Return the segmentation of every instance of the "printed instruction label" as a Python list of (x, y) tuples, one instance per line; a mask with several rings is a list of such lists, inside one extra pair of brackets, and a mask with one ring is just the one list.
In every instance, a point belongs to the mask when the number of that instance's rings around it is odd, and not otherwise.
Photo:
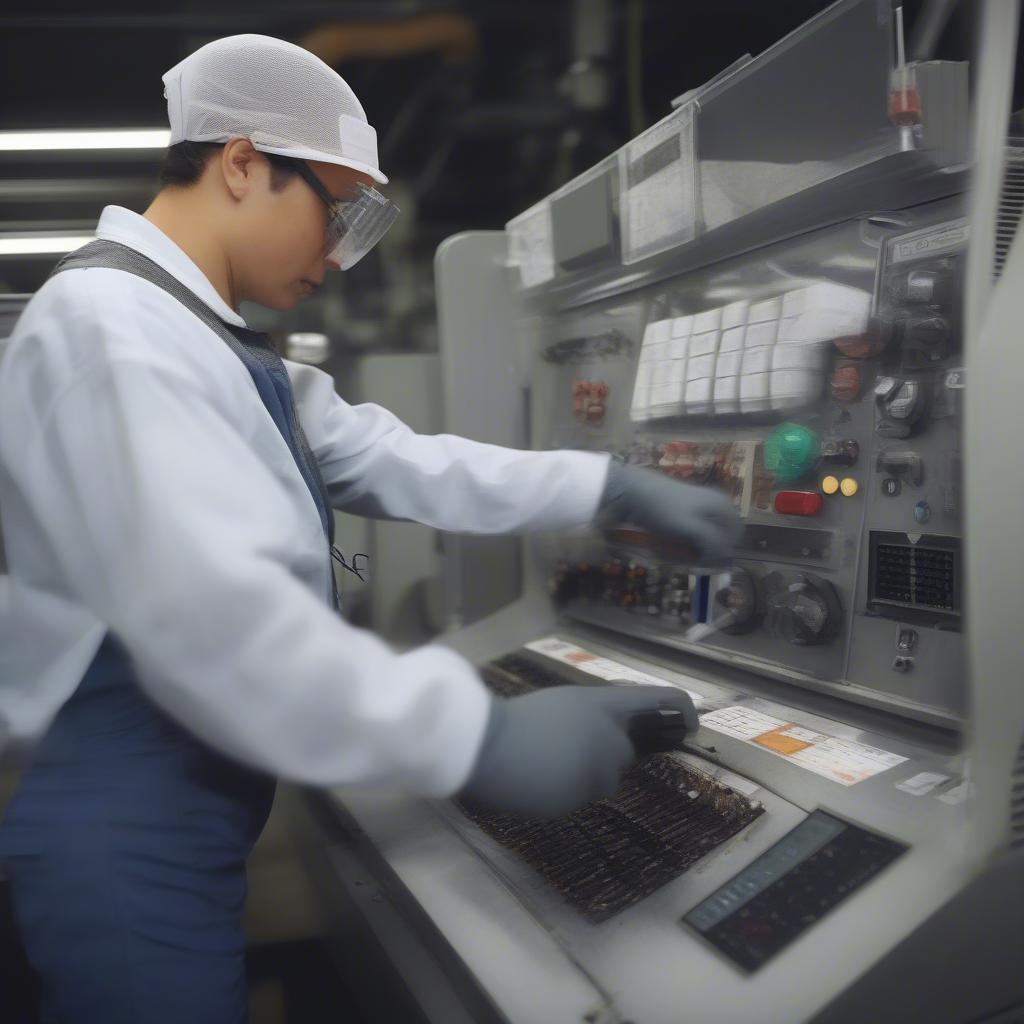
[(731, 706), (702, 715), (701, 725), (757, 746), (815, 773), (846, 786), (853, 785), (906, 761), (906, 757), (890, 753), (858, 742), (827, 735), (739, 706)]
[[(634, 683), (667, 686), (679, 689), (684, 689), (668, 680), (597, 655), (556, 636), (551, 636), (526, 643), (525, 648), (606, 680), (623, 680)], [(698, 705), (704, 698), (699, 694), (688, 690), (684, 690)]]

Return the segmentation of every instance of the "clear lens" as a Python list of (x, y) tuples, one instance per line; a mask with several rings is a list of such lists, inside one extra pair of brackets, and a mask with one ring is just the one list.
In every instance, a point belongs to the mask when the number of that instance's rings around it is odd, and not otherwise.
[(398, 217), (400, 210), (395, 204), (373, 188), (360, 184), (355, 187), (355, 197), (337, 203), (328, 227), (327, 257), (345, 270), (351, 267), (376, 245)]

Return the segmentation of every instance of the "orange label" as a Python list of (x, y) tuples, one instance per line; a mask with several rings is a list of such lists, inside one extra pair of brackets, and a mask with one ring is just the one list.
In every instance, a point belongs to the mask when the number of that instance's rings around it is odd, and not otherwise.
[(763, 746), (780, 754), (787, 755), (794, 754), (811, 746), (812, 744), (785, 734), (791, 726), (787, 724), (754, 737), (753, 742)]
[(567, 653), (564, 657), (567, 662), (572, 662), (577, 663), (589, 661), (594, 659), (595, 655), (583, 651), (579, 652), (575, 652)]

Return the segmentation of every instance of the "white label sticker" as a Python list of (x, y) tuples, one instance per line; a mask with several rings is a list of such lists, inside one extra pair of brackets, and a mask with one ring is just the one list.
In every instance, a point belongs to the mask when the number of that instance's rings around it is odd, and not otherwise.
[(922, 772), (896, 784), (895, 788), (915, 796), (921, 796), (930, 792), (943, 782), (948, 780), (949, 776), (936, 773)]
[(695, 196), (692, 109), (680, 108), (624, 146), (619, 155), (620, 187), (620, 208), (622, 212), (622, 248), (625, 261), (631, 262), (665, 248), (691, 240), (696, 232), (696, 200)]
[(905, 757), (887, 752), (862, 743), (824, 734), (739, 706), (732, 706), (703, 715), (702, 725), (759, 747), (813, 772), (843, 785), (853, 785), (906, 761)]
[(926, 257), (961, 247), (968, 239), (968, 225), (964, 219), (932, 229), (927, 229), (894, 239), (891, 260), (893, 264)]
[(733, 706), (713, 712), (702, 719), (702, 723), (728, 735), (744, 740), (748, 740), (763, 733), (787, 724), (780, 719), (776, 719), (759, 712)]
[(698, 707), (704, 699), (702, 695), (679, 686), (668, 680), (597, 655), (556, 636), (552, 636), (529, 642), (523, 646), (528, 649), (606, 680), (622, 680), (634, 683), (666, 686), (682, 689), (692, 698)]

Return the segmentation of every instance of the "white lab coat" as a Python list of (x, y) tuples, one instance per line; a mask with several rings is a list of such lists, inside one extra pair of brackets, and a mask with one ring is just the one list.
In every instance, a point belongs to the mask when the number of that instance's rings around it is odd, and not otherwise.
[[(26, 736), (43, 728), (78, 684), (108, 627), (122, 639), (135, 660), (140, 685), (156, 703), (216, 749), (279, 776), (313, 784), (386, 786), (429, 795), (449, 795), (465, 782), (479, 749), (488, 715), (488, 696), (472, 665), (439, 644), (397, 654), (371, 633), (351, 626), (328, 607), (331, 570), (316, 505), (244, 366), (223, 341), (159, 287), (131, 275), (107, 269), (67, 270), (44, 285), (24, 310), (0, 370), (0, 510), (11, 577), (0, 592), (0, 731)], [(452, 531), (480, 533), (583, 528), (592, 521), (607, 474), (606, 453), (515, 451), (447, 435), (419, 436), (377, 404), (351, 406), (336, 395), (331, 377), (310, 366), (287, 363), (299, 415), (336, 507), (376, 503), (388, 514)], [(193, 262), (153, 224), (126, 209), (107, 207), (96, 236), (130, 245), (182, 281), (226, 321), (244, 326)]]

